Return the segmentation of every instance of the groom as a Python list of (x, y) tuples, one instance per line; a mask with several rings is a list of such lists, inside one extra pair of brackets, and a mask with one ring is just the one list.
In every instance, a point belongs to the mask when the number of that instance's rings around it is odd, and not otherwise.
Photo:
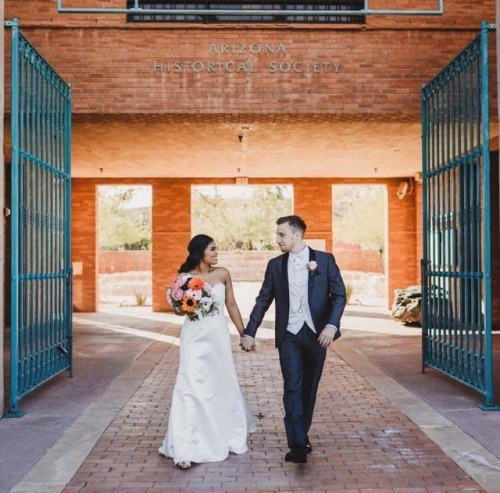
[(305, 223), (299, 216), (292, 215), (277, 219), (277, 243), (284, 254), (270, 260), (267, 267), (264, 280), (244, 334), (242, 349), (249, 351), (255, 348), (254, 337), (271, 303), (275, 300), (276, 315), (275, 326), (275, 341), (279, 352), (280, 364), (284, 382), (284, 393), (285, 427), (290, 450), (285, 456), (286, 462), (307, 463), (307, 454), (313, 450), (307, 436), (312, 420), (318, 386), (326, 357), (326, 351), (331, 342), (340, 337), (340, 320), (346, 303), (345, 288), (340, 272), (333, 255), (312, 249), (304, 243)]

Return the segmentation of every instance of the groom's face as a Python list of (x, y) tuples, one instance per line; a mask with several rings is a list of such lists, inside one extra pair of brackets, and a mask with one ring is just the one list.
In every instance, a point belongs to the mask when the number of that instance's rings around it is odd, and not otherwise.
[(290, 226), (289, 223), (284, 223), (277, 226), (276, 241), (282, 252), (292, 252), (295, 246), (300, 240), (300, 234), (298, 231), (294, 231)]

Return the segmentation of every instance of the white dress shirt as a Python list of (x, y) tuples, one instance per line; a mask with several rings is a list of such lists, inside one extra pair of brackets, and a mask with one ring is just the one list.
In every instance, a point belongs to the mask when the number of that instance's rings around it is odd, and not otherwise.
[(298, 333), (305, 323), (316, 333), (308, 302), (308, 291), (309, 273), (307, 266), (309, 259), (309, 248), (306, 246), (299, 254), (289, 253), (288, 266), (289, 299), (290, 303), (289, 318), (287, 330), (294, 334)]

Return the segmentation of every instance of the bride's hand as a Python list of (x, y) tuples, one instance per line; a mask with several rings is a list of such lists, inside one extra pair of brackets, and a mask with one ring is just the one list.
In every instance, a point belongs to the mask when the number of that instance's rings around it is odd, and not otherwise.
[(253, 351), (255, 348), (255, 340), (253, 337), (247, 336), (242, 336), (240, 339), (240, 345), (242, 349), (248, 352), (249, 351)]

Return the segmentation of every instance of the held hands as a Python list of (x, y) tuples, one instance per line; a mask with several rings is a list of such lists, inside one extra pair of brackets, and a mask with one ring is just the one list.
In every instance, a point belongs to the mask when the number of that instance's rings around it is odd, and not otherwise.
[(326, 348), (330, 345), (333, 340), (335, 335), (338, 330), (337, 328), (331, 325), (327, 325), (323, 330), (318, 338), (318, 341), (320, 345), (324, 348)]
[(247, 352), (251, 351), (255, 349), (255, 340), (253, 337), (249, 336), (241, 336), (240, 339), (240, 345), (241, 349)]

